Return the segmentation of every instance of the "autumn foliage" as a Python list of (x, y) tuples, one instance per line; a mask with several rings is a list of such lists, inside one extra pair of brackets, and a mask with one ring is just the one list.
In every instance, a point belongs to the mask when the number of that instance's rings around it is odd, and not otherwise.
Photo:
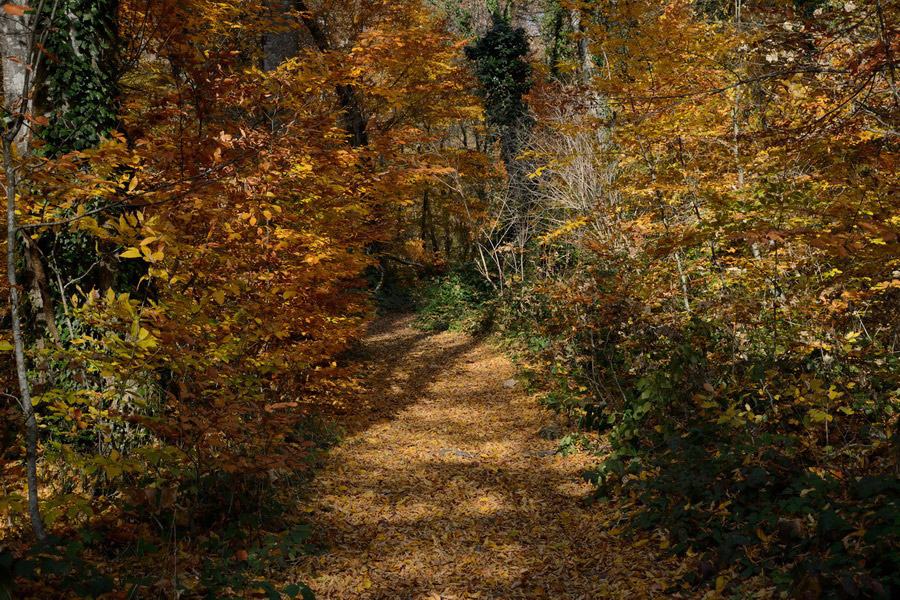
[(418, 301), (426, 326), (502, 332), (570, 430), (559, 447), (597, 455), (591, 500), (612, 501), (623, 528), (670, 556), (680, 576), (659, 592), (684, 597), (890, 598), (900, 593), (898, 533), (898, 323), (900, 207), (897, 186), (899, 4), (891, 0), (568, 0), (505, 2), (386, 0), (283, 1), (66, 0), (29, 6), (7, 3), (0, 18), (4, 82), (3, 181), (8, 207), (7, 273), (0, 290), (10, 301), (2, 322), (0, 474), (3, 544), (0, 548), (0, 596), (12, 589), (25, 597), (311, 597), (309, 587), (279, 578), (308, 549), (310, 531), (296, 507), (321, 448), (336, 439), (331, 419), (364, 408), (348, 355), (376, 308)]
[(766, 577), (774, 577), (793, 598), (886, 598), (897, 593), (897, 370), (898, 200), (896, 184), (898, 100), (895, 78), (899, 8), (893, 2), (598, 2), (562, 2), (577, 15), (586, 55), (555, 67), (569, 76), (549, 77), (531, 95), (530, 104), (540, 124), (524, 157), (540, 162), (528, 238), (517, 247), (499, 248), (491, 277), (508, 281), (519, 290), (508, 299), (509, 325), (541, 359), (534, 366), (552, 380), (551, 407), (574, 416), (590, 433), (582, 440), (605, 458), (588, 476), (598, 484), (598, 497), (631, 496), (637, 525), (666, 530), (674, 551), (697, 561), (697, 573), (684, 584), (743, 594), (764, 593)]
[[(79, 529), (146, 555), (145, 547), (222, 539), (208, 564), (198, 551), (182, 579), (156, 556), (145, 566), (106, 563), (99, 545), (87, 544), (84, 559), (97, 564), (96, 581), (68, 581), (65, 567), (55, 579), (33, 575), (21, 561), (15, 575), (36, 578), (26, 593), (41, 595), (42, 586), (90, 585), (144, 595), (238, 589), (242, 581), (224, 576), (254, 542), (228, 534), (228, 523), (253, 514), (253, 531), (291, 531), (264, 492), (269, 481), (307, 470), (313, 445), (306, 424), (341, 407), (352, 387), (338, 357), (351, 345), (371, 311), (362, 276), (392, 239), (392, 216), (422, 181), (444, 167), (438, 159), (411, 154), (406, 148), (432, 139), (424, 130), (448, 125), (468, 99), (460, 90), (458, 44), (441, 29), (440, 22), (416, 2), (333, 3), (317, 12), (288, 10), (256, 3), (200, 2), (120, 2), (117, 15), (118, 71), (118, 123), (96, 145), (62, 154), (42, 150), (41, 128), (34, 130), (35, 150), (15, 158), (22, 178), (18, 201), (21, 231), (40, 252), (47, 272), (50, 335), (37, 346), (29, 333), (41, 443), (41, 512), (54, 537)], [(25, 493), (15, 482), (18, 443), (14, 434), (3, 446), (7, 488), (1, 504), (11, 516), (24, 507)], [(273, 65), (258, 40), (287, 35), (300, 39), (295, 52)], [(350, 130), (349, 114), (363, 118), (364, 135)], [(270, 592), (298, 595), (300, 585)], [(111, 273), (99, 278), (98, 264)]]

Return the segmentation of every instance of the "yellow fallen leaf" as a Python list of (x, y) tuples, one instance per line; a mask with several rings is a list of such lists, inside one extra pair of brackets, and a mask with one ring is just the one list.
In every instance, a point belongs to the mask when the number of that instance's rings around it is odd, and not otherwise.
[(725, 588), (728, 582), (728, 578), (721, 576), (716, 579), (715, 590), (717, 594), (721, 594)]

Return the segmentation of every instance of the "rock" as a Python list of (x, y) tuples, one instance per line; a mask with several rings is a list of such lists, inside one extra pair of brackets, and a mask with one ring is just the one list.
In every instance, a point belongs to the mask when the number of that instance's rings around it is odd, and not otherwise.
[(517, 381), (516, 380), (511, 378), (503, 382), (503, 386), (509, 389), (513, 388), (517, 385)]
[(437, 450), (436, 454), (441, 455), (445, 455), (449, 454), (460, 457), (471, 458), (475, 458), (475, 455), (464, 451), (453, 450), (447, 449)]
[(553, 424), (544, 427), (540, 430), (539, 435), (542, 439), (554, 440), (558, 439), (562, 437), (562, 431), (558, 425)]

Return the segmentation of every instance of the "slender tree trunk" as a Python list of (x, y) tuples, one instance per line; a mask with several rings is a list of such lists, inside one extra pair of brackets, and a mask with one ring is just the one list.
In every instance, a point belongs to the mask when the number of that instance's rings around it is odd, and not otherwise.
[(24, 352), (24, 343), (21, 326), (21, 311), (16, 270), (16, 244), (17, 230), (15, 210), (16, 206), (17, 174), (12, 162), (12, 156), (14, 140), (18, 132), (17, 128), (4, 136), (2, 148), (6, 180), (7, 220), (7, 279), (10, 292), (10, 309), (15, 362), (20, 395), (19, 402), (25, 422), (26, 454), (26, 469), (28, 496), (28, 510), (34, 532), (39, 541), (46, 537), (39, 509), (37, 465), (38, 428), (33, 405)]
[(430, 242), (432, 252), (437, 252), (439, 249), (435, 231), (433, 214), (431, 209), (430, 190), (426, 188), (423, 193), (422, 212), (420, 219), (420, 238), (423, 243)]
[(2, 55), (3, 95), (7, 113), (12, 115), (7, 122), (2, 135), (2, 146), (7, 206), (7, 280), (10, 297), (10, 311), (14, 358), (20, 395), (18, 400), (25, 426), (26, 454), (25, 458), (29, 516), (35, 536), (42, 541), (46, 536), (39, 508), (37, 464), (38, 429), (26, 363), (21, 318), (20, 288), (16, 272), (17, 241), (16, 198), (18, 187), (18, 172), (13, 163), (13, 151), (23, 158), (29, 151), (30, 133), (24, 127), (23, 115), (31, 112), (34, 79), (41, 66), (40, 54), (33, 51), (42, 39), (35, 30), (45, 13), (45, 3), (41, 0), (32, 12), (22, 15), (4, 14), (0, 20), (0, 51)]

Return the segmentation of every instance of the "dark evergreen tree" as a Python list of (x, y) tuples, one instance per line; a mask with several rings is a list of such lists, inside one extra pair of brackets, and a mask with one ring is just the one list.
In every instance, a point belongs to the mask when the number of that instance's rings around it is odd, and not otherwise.
[(527, 175), (532, 170), (526, 162), (517, 159), (524, 141), (533, 127), (533, 119), (529, 114), (525, 96), (532, 87), (532, 66), (525, 60), (530, 50), (523, 28), (513, 28), (507, 18), (495, 12), (492, 16), (492, 27), (472, 45), (465, 49), (467, 58), (474, 63), (476, 74), (481, 84), (480, 92), (483, 98), (488, 122), (499, 137), (501, 157), (506, 167), (511, 211), (510, 224), (502, 238), (513, 242), (521, 248), (527, 244), (529, 237), (527, 224), (533, 196), (533, 182)]
[[(475, 64), (475, 71), (481, 84), (481, 93), (484, 99), (488, 122), (498, 129), (504, 140), (512, 142), (520, 136), (514, 134), (530, 128), (531, 122), (524, 97), (532, 87), (532, 68), (525, 58), (530, 51), (523, 28), (513, 28), (505, 18), (494, 12), (492, 28), (465, 50), (467, 58)], [(504, 144), (504, 151), (515, 149), (515, 145)]]

